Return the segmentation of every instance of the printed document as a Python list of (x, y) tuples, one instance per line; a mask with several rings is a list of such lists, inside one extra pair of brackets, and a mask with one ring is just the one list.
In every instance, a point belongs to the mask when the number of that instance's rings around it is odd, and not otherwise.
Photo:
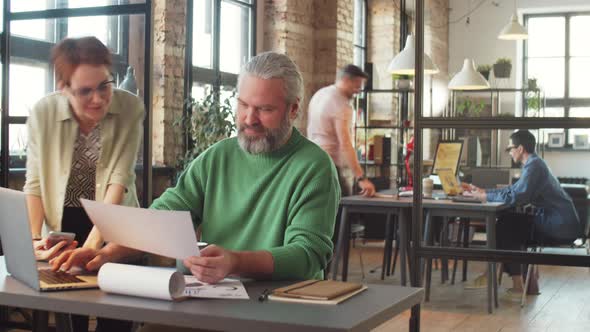
[(199, 298), (237, 299), (250, 299), (243, 284), (240, 280), (234, 279), (226, 278), (219, 282), (214, 284), (208, 284), (200, 282), (195, 276), (184, 276), (185, 282), (184, 296)]
[(168, 211), (128, 207), (81, 199), (82, 204), (90, 219), (99, 230), (105, 241), (115, 243), (127, 247), (163, 256), (182, 260), (191, 256), (199, 256), (199, 251), (196, 237), (189, 211)]

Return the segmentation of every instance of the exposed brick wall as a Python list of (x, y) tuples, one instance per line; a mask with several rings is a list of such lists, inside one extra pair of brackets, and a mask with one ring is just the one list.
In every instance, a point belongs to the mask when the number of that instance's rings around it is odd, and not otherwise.
[(348, 64), (353, 62), (353, 42), (354, 4), (353, 0), (337, 0), (337, 42), (336, 46), (337, 58), (337, 68), (340, 68)]
[(425, 3), (425, 19), (426, 23), (425, 32), (425, 52), (429, 54), (434, 62), (438, 67), (440, 72), (432, 77), (433, 91), (432, 101), (433, 105), (432, 109), (434, 114), (440, 114), (444, 110), (448, 97), (448, 91), (447, 87), (449, 80), (448, 64), (449, 55), (448, 42), (449, 28), (448, 30), (449, 10), (449, 0), (427, 0)]
[[(400, 39), (399, 40), (400, 22), (399, 1), (383, 0), (368, 0), (369, 9), (367, 18), (368, 22), (367, 41), (367, 57), (368, 61), (373, 63), (373, 89), (393, 89), (392, 75), (387, 72), (387, 68), (390, 62), (399, 51)], [(397, 118), (396, 98), (391, 94), (373, 95), (369, 106), (371, 111), (370, 115), (372, 119), (385, 120), (393, 120)]]
[(183, 105), (185, 45), (186, 35), (186, 0), (154, 0), (153, 5), (153, 53), (152, 104), (153, 126), (152, 138), (153, 142), (153, 164), (158, 165), (176, 166), (177, 157), (182, 153), (182, 136), (180, 128), (173, 126), (173, 122), (182, 116)]
[[(286, 53), (296, 62), (302, 72), (305, 84), (305, 98), (300, 116), (295, 125), (304, 133), (307, 123), (306, 109), (310, 98), (318, 89), (332, 83), (338, 68), (353, 61), (353, 0), (258, 0), (264, 4), (262, 48)], [(153, 160), (155, 164), (173, 166), (182, 150), (180, 131), (172, 126), (173, 121), (182, 115), (185, 26), (185, 0), (154, 0), (154, 39), (153, 106)], [(389, 89), (393, 87), (391, 76), (386, 71), (389, 62), (399, 51), (399, 0), (368, 0), (368, 61), (374, 62), (374, 89)], [(426, 31), (425, 48), (442, 72), (434, 77), (435, 99), (442, 101), (434, 105), (435, 113), (446, 101), (446, 83), (448, 79), (448, 27), (448, 0), (426, 0)], [(373, 99), (373, 119), (394, 119), (397, 115), (396, 100), (391, 95)], [(445, 96), (435, 95), (441, 88)]]
[(313, 55), (314, 76), (312, 82), (312, 91), (314, 92), (323, 87), (334, 83), (338, 54), (336, 45), (338, 38), (338, 1), (334, 0), (320, 0), (314, 2), (315, 17), (314, 30), (314, 43), (315, 47)]
[(264, 34), (263, 49), (283, 52), (291, 57), (297, 64), (302, 72), (305, 88), (305, 99), (302, 105), (302, 112), (294, 125), (305, 134), (307, 125), (307, 105), (311, 97), (319, 88), (333, 83), (337, 68), (352, 61), (352, 23), (353, 0), (266, 0), (264, 14)]
[[(431, 58), (440, 70), (438, 74), (432, 76), (431, 80), (427, 80), (425, 86), (425, 91), (429, 91), (432, 84), (432, 96), (425, 97), (424, 108), (424, 114), (429, 115), (431, 111), (433, 115), (440, 115), (446, 106), (449, 95), (449, 91), (447, 87), (449, 81), (448, 64), (449, 60), (448, 39), (449, 0), (425, 0), (425, 51)], [(440, 131), (435, 129), (425, 132), (423, 141), (424, 145), (423, 152), (424, 152), (423, 159), (432, 159), (440, 136)]]

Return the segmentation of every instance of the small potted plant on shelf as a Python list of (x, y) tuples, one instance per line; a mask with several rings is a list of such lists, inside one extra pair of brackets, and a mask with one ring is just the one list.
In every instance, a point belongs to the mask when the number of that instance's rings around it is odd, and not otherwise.
[(493, 66), (494, 76), (497, 78), (508, 78), (510, 77), (511, 67), (511, 60), (508, 58), (499, 58)]
[(526, 107), (527, 114), (526, 112), (527, 117), (528, 116), (537, 116), (541, 108), (541, 100), (540, 93), (537, 91), (528, 91), (525, 96), (527, 109)]
[(456, 113), (458, 116), (471, 117), (476, 117), (480, 116), (485, 107), (485, 103), (482, 101), (477, 101), (470, 98), (461, 98), (458, 102), (456, 108)]
[(538, 88), (537, 81), (537, 79), (533, 77), (529, 77), (527, 80), (527, 88), (531, 90), (534, 90)]
[(413, 86), (413, 82), (410, 76), (409, 75), (405, 75), (393, 74), (394, 86), (396, 89), (403, 90), (410, 90)]
[(489, 76), (492, 66), (487, 64), (482, 64), (477, 66), (477, 71), (487, 80), (489, 80)]

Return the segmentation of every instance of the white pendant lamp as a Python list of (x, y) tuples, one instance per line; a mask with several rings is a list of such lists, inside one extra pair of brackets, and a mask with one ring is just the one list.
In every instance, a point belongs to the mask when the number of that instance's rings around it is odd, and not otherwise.
[[(404, 75), (408, 75), (412, 76), (415, 75), (415, 48), (414, 39), (412, 35), (408, 35), (406, 41), (404, 49), (393, 58), (388, 67), (388, 71), (392, 74)], [(431, 74), (435, 74), (439, 72), (439, 70), (428, 55), (424, 53), (424, 74), (430, 75)]]
[(526, 28), (521, 25), (518, 21), (517, 15), (513, 14), (509, 23), (503, 28), (498, 36), (498, 39), (507, 40), (521, 40), (528, 39), (528, 33)]
[(521, 40), (528, 39), (528, 33), (526, 28), (521, 25), (518, 21), (518, 17), (516, 13), (517, 11), (516, 0), (513, 1), (514, 7), (514, 13), (511, 17), (510, 22), (503, 28), (498, 36), (498, 39), (507, 40)]
[(472, 59), (465, 59), (463, 66), (460, 72), (455, 75), (451, 80), (448, 85), (449, 89), (456, 90), (477, 90), (488, 89), (490, 86), (486, 79), (476, 70), (475, 64)]

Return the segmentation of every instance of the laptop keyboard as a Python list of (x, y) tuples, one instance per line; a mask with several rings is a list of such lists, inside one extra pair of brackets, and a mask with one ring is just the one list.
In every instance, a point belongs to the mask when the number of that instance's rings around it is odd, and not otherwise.
[(85, 280), (80, 279), (75, 276), (65, 272), (61, 271), (53, 271), (49, 269), (38, 269), (40, 280), (48, 284), (52, 284), (75, 283), (81, 283)]
[(464, 203), (482, 203), (482, 201), (475, 197), (465, 196), (455, 196), (457, 197), (453, 197), (452, 200), (453, 202)]

